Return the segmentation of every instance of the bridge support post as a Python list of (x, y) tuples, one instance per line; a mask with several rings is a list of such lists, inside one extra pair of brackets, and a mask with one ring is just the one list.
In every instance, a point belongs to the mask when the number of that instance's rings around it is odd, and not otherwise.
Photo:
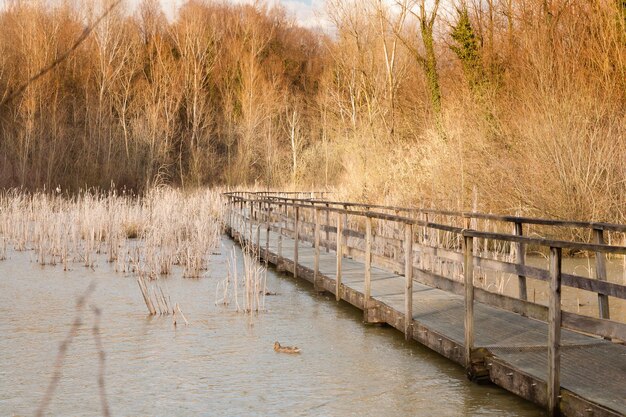
[(463, 236), (464, 265), (463, 272), (464, 270), (465, 306), (464, 333), (465, 357), (465, 365), (468, 376), (471, 380), (473, 375), (472, 362), (472, 352), (474, 348), (474, 316), (473, 312), (474, 308), (473, 257), (473, 248), (474, 238), (470, 236)]
[[(526, 301), (527, 299), (527, 290), (526, 277), (523, 275), (518, 275), (519, 293), (519, 299)], [(526, 251), (526, 244), (520, 241), (517, 245), (517, 264), (522, 266), (525, 265)], [(515, 234), (518, 236), (523, 236), (523, 226), (521, 222), (515, 222)]]
[(248, 245), (252, 245), (252, 235), (253, 211), (253, 203), (250, 199), (249, 203), (248, 224)]
[(385, 323), (380, 317), (380, 313), (379, 308), (373, 307), (373, 303), (371, 297), (371, 271), (372, 249), (372, 221), (371, 217), (365, 217), (366, 225), (365, 248), (365, 271), (364, 294), (364, 304), (363, 308), (364, 316), (364, 321), (367, 323)]
[(298, 257), (299, 235), (299, 208), (300, 207), (296, 206), (294, 216), (295, 221), (294, 222), (294, 267), (293, 271), (294, 279), (298, 277), (297, 269), (298, 271)]
[(319, 284), (319, 271), (320, 249), (320, 211), (318, 208), (314, 208), (314, 220), (315, 224), (314, 235), (314, 246), (315, 250), (314, 265), (314, 289), (317, 291), (324, 291)]
[(279, 224), (278, 222), (277, 251), (277, 256), (278, 256), (276, 264), (278, 270), (283, 270), (282, 244), (283, 238), (283, 226), (284, 214), (282, 211), (282, 205), (279, 205), (278, 216)]
[[(604, 252), (595, 252), (596, 274), (596, 280), (607, 281), (606, 264), (606, 258)], [(599, 312), (599, 318), (606, 319), (610, 319), (609, 308), (609, 301), (607, 296), (603, 294), (598, 294)], [(594, 244), (604, 244), (603, 230), (598, 228), (593, 228)]]
[(404, 242), (405, 246), (404, 250), (405, 266), (405, 322), (404, 331), (406, 340), (410, 340), (413, 336), (412, 334), (413, 324), (413, 265), (413, 225), (410, 223), (405, 223), (405, 230)]
[(547, 389), (548, 411), (551, 416), (560, 416), (559, 404), (560, 392), (560, 350), (561, 328), (561, 274), (562, 252), (562, 248), (550, 247), (550, 285), (548, 323), (548, 374)]
[(372, 241), (371, 243), (372, 235), (372, 220), (369, 216), (365, 218), (366, 225), (365, 248), (365, 256), (364, 263), (365, 261), (364, 292), (364, 310), (368, 309), (369, 307), (371, 295), (371, 257)]
[(266, 226), (266, 232), (265, 253), (265, 260), (266, 266), (268, 265), (269, 261), (269, 252), (270, 234), (272, 218), (272, 210), (268, 203), (267, 207)]
[(259, 218), (256, 223), (256, 250), (257, 256), (260, 260), (261, 258), (261, 253), (260, 236), (261, 225), (261, 221)]
[(242, 210), (243, 212), (242, 205), (243, 204), (241, 201), (237, 201), (236, 206), (236, 213), (235, 220), (237, 232), (237, 236), (240, 243), (241, 232), (242, 228), (241, 224), (242, 220)]
[(233, 232), (234, 224), (234, 216), (235, 201), (234, 196), (229, 196), (228, 199), (228, 225), (231, 231), (231, 236), (234, 236)]
[[(348, 215), (347, 211), (348, 209), (348, 205), (343, 205), (344, 211), (345, 209), (343, 216), (343, 224), (344, 228), (348, 228)], [(347, 236), (346, 238), (346, 246), (347, 244)]]
[(330, 249), (330, 244), (329, 246), (330, 239), (329, 235), (330, 219), (330, 215), (329, 204), (327, 203), (325, 204), (326, 208), (325, 215), (326, 219), (325, 223), (326, 227), (325, 235), (326, 247), (326, 252), (328, 253)]
[(227, 225), (230, 230), (230, 235), (232, 236), (233, 235), (232, 231), (233, 225), (232, 221), (233, 215), (233, 204), (234, 200), (233, 196), (229, 195), (227, 197), (228, 212), (227, 215)]
[(342, 217), (340, 213), (337, 213), (337, 219), (336, 242), (336, 281), (335, 290), (336, 300), (339, 301), (341, 300), (341, 293), (342, 265), (342, 254), (343, 238)]

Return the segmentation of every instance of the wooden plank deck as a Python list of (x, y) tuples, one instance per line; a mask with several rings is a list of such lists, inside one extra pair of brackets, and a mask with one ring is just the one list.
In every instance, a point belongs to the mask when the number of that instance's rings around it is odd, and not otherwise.
[[(544, 405), (547, 401), (548, 324), (513, 313), (476, 302), (474, 308), (475, 347), (485, 352), (486, 377), (494, 383), (528, 400)], [(626, 346), (563, 329), (561, 335), (561, 412), (566, 415), (595, 416), (613, 416), (626, 415)], [(413, 281), (412, 338), (459, 364), (464, 365), (464, 313), (465, 305), (463, 297)], [(371, 300), (366, 308), (364, 300), (364, 282), (365, 266), (363, 262), (345, 257), (342, 261), (342, 282), (341, 299), (364, 311), (364, 320), (372, 322), (384, 322), (404, 332), (405, 277), (377, 267), (371, 266)], [(247, 228), (241, 233), (229, 228), (228, 232), (233, 236), (252, 245), (262, 258), (282, 269), (294, 273), (294, 239), (284, 236), (279, 246), (277, 233), (270, 232), (268, 251), (266, 229), (261, 227), (258, 237), (261, 248), (255, 246), (257, 236), (255, 231), (252, 239), (246, 239)], [(318, 288), (335, 294), (336, 252), (321, 249), (319, 260)], [(298, 277), (314, 282), (315, 250), (310, 243), (300, 241), (298, 248)]]

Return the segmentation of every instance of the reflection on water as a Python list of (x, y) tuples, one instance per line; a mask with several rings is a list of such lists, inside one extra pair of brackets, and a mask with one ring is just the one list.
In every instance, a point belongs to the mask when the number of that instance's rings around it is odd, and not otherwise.
[[(460, 367), (415, 343), (406, 343), (399, 332), (389, 328), (363, 325), (359, 310), (313, 292), (310, 285), (269, 271), (268, 290), (279, 293), (266, 299), (267, 312), (256, 316), (247, 316), (214, 304), (217, 282), (227, 276), (226, 258), (232, 243), (224, 238), (222, 254), (214, 257), (207, 277), (195, 280), (180, 278), (180, 273), (163, 281), (164, 290), (180, 305), (191, 325), (173, 327), (171, 317), (149, 318), (134, 277), (117, 274), (102, 260), (93, 272), (77, 264), (67, 273), (59, 267), (40, 267), (28, 252), (10, 253), (10, 258), (0, 265), (0, 415), (32, 415), (44, 393), (52, 371), (59, 344), (64, 339), (74, 316), (76, 298), (94, 279), (98, 285), (89, 302), (103, 309), (101, 329), (106, 359), (106, 388), (112, 414), (132, 416), (234, 415), (307, 415), (530, 416), (543, 415), (540, 409), (496, 387), (475, 385), (467, 381)], [(84, 323), (70, 346), (62, 377), (47, 415), (98, 415), (100, 411), (97, 383), (98, 366), (97, 351), (91, 332), (93, 315), (88, 308), (83, 316)], [(300, 346), (303, 353), (294, 356), (275, 353), (272, 346), (275, 340)]]

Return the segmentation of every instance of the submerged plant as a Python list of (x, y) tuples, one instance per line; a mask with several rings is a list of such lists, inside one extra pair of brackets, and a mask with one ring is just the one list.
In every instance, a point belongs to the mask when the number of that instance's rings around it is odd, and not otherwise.
[(265, 297), (268, 293), (266, 290), (267, 272), (266, 268), (257, 262), (257, 258), (251, 253), (249, 249), (244, 247), (243, 252), (243, 269), (240, 271), (238, 267), (239, 261), (236, 250), (233, 246), (228, 261), (228, 275), (223, 281), (219, 282), (216, 288), (216, 305), (221, 304), (227, 306), (234, 303), (237, 312), (249, 313), (265, 311)]

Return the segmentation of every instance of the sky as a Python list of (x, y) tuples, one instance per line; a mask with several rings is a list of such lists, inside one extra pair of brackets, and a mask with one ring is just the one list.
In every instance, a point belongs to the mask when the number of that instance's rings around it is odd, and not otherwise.
[[(287, 11), (289, 15), (295, 17), (297, 23), (302, 26), (313, 29), (321, 29), (327, 32), (332, 32), (333, 24), (326, 18), (324, 18), (325, 6), (326, 0), (216, 0), (229, 2), (233, 4), (253, 4), (257, 1), (261, 1), (268, 5), (281, 4)], [(159, 0), (166, 16), (171, 20), (175, 18), (177, 9), (189, 0)], [(123, 0), (127, 9), (131, 11), (135, 9), (142, 0)], [(446, 13), (446, 9), (453, 3), (452, 0), (442, 0), (440, 10), (440, 14)], [(14, 0), (0, 0), (0, 9), (8, 3)], [(383, 0), (383, 2), (391, 5), (395, 4), (395, 0)], [(54, 2), (63, 0), (31, 0), (55, 3)], [(433, 0), (427, 0), (426, 5), (432, 5)], [(30, 0), (20, 0), (23, 1), (32, 1)]]
[[(290, 15), (294, 16), (300, 25), (311, 28), (316, 27), (321, 27), (325, 26), (323, 19), (320, 18), (320, 13), (324, 8), (324, 4), (325, 0), (264, 0), (270, 5), (277, 3), (282, 4), (286, 9)], [(164, 11), (168, 18), (174, 17), (178, 8), (186, 2), (186, 0), (160, 0)], [(130, 9), (139, 4), (141, 0), (123, 0)], [(225, 0), (234, 4), (242, 4), (244, 3), (253, 4), (255, 0)], [(0, 0), (0, 8), (6, 4), (11, 0)]]
[[(264, 0), (270, 5), (277, 3), (283, 5), (290, 15), (294, 16), (299, 24), (302, 26), (310, 28), (324, 26), (323, 20), (320, 15), (324, 7), (324, 0)], [(170, 18), (175, 15), (175, 10), (183, 4), (187, 0), (160, 0), (164, 11)], [(243, 3), (253, 4), (255, 0), (226, 0), (235, 4), (245, 4)], [(139, 2), (139, 0), (125, 0), (130, 3)]]

